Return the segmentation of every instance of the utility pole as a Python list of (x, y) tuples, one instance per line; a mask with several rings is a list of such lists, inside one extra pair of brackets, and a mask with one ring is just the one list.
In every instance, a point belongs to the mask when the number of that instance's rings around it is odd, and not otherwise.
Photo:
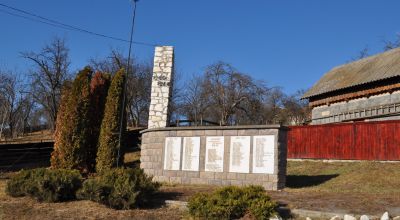
[(127, 129), (123, 127), (124, 118), (125, 114), (124, 114), (126, 106), (126, 86), (130, 69), (131, 52), (132, 46), (134, 27), (135, 23), (136, 11), (137, 6), (136, 3), (140, 0), (133, 0), (133, 12), (131, 28), (129, 44), (129, 48), (127, 64), (123, 89), (123, 97), (120, 115), (120, 123), (119, 136), (119, 140), (117, 158), (117, 167), (119, 167), (120, 163), (120, 153), (121, 149), (122, 137), (123, 129)]

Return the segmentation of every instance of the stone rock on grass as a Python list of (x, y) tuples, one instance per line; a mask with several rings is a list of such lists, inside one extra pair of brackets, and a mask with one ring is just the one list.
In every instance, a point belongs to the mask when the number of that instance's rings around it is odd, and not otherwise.
[(336, 216), (333, 217), (329, 220), (341, 220), (341, 217), (336, 215)]
[(389, 214), (390, 213), (386, 212), (381, 216), (380, 220), (390, 220)]
[(350, 215), (346, 215), (348, 214), (344, 215), (344, 220), (357, 220), (354, 216)]
[(279, 216), (274, 215), (276, 216), (269, 218), (269, 220), (281, 220), (283, 219)]
[(360, 220), (370, 220), (370, 218), (366, 215), (362, 215), (360, 218)]

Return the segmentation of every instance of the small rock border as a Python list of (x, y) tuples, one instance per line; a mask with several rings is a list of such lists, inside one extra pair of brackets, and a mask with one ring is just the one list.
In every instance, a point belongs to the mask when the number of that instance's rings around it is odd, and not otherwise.
[[(326, 218), (326, 219), (335, 220), (373, 220), (377, 219), (384, 220), (400, 220), (400, 216), (392, 217), (390, 216), (388, 212), (385, 212), (381, 217), (375, 216), (364, 215), (358, 216), (346, 214), (342, 215), (341, 214), (337, 214), (330, 218)], [(323, 218), (329, 216), (329, 215), (332, 216), (332, 213), (326, 213), (320, 212), (320, 215), (313, 216), (316, 218)], [(302, 216), (304, 216), (304, 212), (308, 212), (306, 211), (300, 212), (297, 212), (297, 214), (295, 209), (292, 213)], [(312, 218), (308, 216), (307, 215), (306, 220), (312, 220)], [(309, 212), (314, 212), (316, 211), (307, 211)]]
[[(375, 219), (386, 220), (400, 220), (400, 216), (392, 217), (390, 216), (388, 212), (385, 212), (381, 217), (375, 216), (364, 215), (358, 216), (346, 214), (342, 214), (327, 212), (314, 211), (310, 210), (296, 209), (292, 209), (291, 213), (307, 219), (305, 220), (312, 220), (312, 218), (317, 218), (319, 219), (324, 218), (332, 220), (371, 220)], [(180, 209), (181, 210), (187, 210), (187, 202), (171, 200), (166, 200), (165, 203), (167, 207), (171, 207)], [(270, 220), (279, 220), (283, 219), (277, 216), (273, 218), (270, 218)]]

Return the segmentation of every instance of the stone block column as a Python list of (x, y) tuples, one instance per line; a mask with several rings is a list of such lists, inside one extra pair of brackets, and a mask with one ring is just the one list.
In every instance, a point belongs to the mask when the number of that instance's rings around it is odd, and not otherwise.
[(172, 92), (173, 85), (172, 84), (173, 80), (174, 58), (174, 48), (171, 46), (157, 46), (155, 50), (152, 83), (151, 96), (151, 100), (149, 112), (148, 128), (162, 128), (168, 126), (169, 120), (169, 108), (170, 100)]

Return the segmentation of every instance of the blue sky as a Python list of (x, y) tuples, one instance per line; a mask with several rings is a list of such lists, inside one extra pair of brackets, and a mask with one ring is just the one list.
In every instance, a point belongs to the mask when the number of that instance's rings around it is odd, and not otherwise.
[[(288, 93), (294, 93), (297, 89), (308, 89), (326, 72), (332, 68), (348, 61), (367, 45), (371, 54), (381, 52), (383, 45), (382, 40), (393, 40), (400, 31), (400, 1), (341, 0), (329, 1), (316, 0), (302, 1), (297, 0), (287, 1), (252, 0), (248, 1), (224, 0), (139, 0), (138, 5), (134, 40), (151, 43), (175, 46), (177, 70), (182, 74), (184, 79), (203, 71), (206, 66), (218, 60), (226, 61), (242, 72), (247, 73), (256, 79), (263, 80), (270, 86), (280, 86)], [(0, 67), (19, 71), (24, 74), (30, 66), (29, 62), (20, 57), (19, 53), (23, 51), (37, 51), (55, 35), (66, 38), (72, 61), (72, 70), (76, 70), (85, 66), (90, 58), (105, 57), (113, 47), (127, 52), (128, 44), (84, 34), (65, 30), (11, 16), (0, 11), (0, 26), (2, 30), (0, 36)], [(129, 38), (132, 4), (130, 0), (91, 0), (34, 0), (0, 0), (1, 3), (25, 10), (56, 20), (92, 31), (125, 39)], [(149, 60), (153, 57), (154, 47), (133, 45), (133, 53), (139, 60)]]

